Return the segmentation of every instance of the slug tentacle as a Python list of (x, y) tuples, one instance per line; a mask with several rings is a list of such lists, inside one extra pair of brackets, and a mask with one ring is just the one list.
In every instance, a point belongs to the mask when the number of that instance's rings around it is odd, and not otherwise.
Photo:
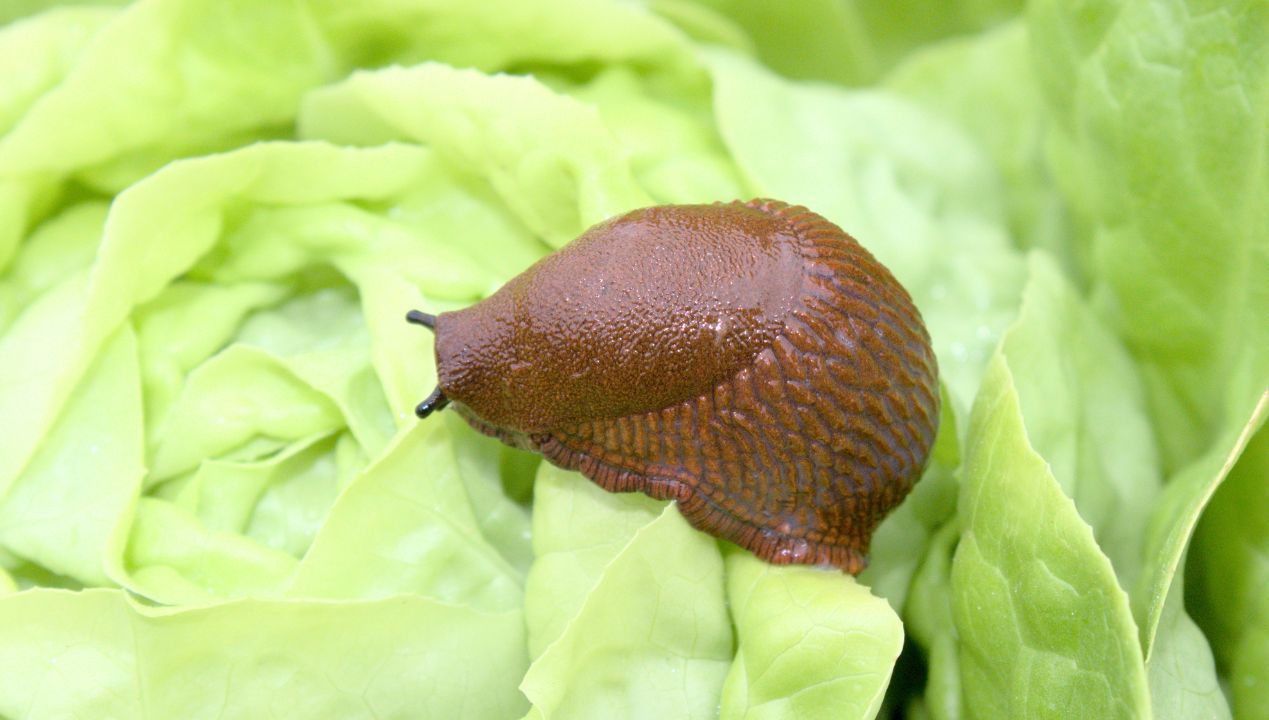
[(441, 388), (437, 386), (429, 396), (416, 407), (415, 412), (418, 418), (422, 419), (427, 417), (434, 412), (444, 409), (450, 402), (449, 398), (445, 396)]
[(435, 329), (439, 387), (418, 409), (421, 418), (454, 398), (455, 410), (475, 428), (515, 446), (541, 452), (551, 463), (580, 472), (610, 492), (638, 491), (675, 502), (690, 525), (738, 544), (770, 562), (830, 565), (854, 574), (866, 567), (868, 547), (875, 527), (906, 496), (924, 469), (939, 421), (937, 365), (924, 324), (906, 291), (871, 254), (837, 226), (805, 208), (769, 199), (744, 203), (648, 207), (599, 224), (561, 250), (541, 260), (487, 299), (469, 308), (435, 317), (414, 311), (406, 319)]
[(407, 322), (425, 327), (434, 331), (435, 327), (436, 315), (425, 313), (418, 310), (410, 310), (406, 315)]

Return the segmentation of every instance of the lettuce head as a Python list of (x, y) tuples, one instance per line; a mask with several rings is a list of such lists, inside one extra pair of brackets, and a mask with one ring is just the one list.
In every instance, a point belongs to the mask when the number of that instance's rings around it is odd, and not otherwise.
[[(848, 0), (436, 1), (150, 0), (67, 3), (21, 0), (0, 7), (0, 718), (744, 718), (1251, 717), (1269, 707), (1269, 393), (1269, 6), (1257, 0), (1010, 0), (889, 5)], [(673, 504), (613, 493), (475, 433), (453, 416), (418, 423), (411, 410), (436, 377), (430, 338), (401, 321), (405, 309), (453, 310), (473, 303), (592, 224), (635, 207), (759, 196), (810, 206), (857, 236), (909, 289), (927, 321), (943, 375), (942, 428), (924, 479), (874, 536), (872, 566), (858, 578), (816, 568), (771, 566), (689, 527)]]

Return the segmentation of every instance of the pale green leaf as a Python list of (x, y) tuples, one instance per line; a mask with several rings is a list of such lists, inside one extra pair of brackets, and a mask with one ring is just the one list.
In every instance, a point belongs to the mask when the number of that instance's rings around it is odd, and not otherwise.
[(1159, 720), (1198, 718), (1222, 719), (1231, 717), (1229, 704), (1220, 687), (1211, 648), (1202, 632), (1186, 612), (1181, 599), (1183, 580), (1182, 573), (1178, 572), (1167, 599), (1147, 667), (1154, 717)]
[(493, 77), (436, 64), (357, 74), (345, 82), (308, 95), (300, 117), (302, 135), (346, 142), (381, 142), (408, 139), (435, 147), (452, 165), (480, 173), (528, 228), (554, 246), (562, 245), (593, 223), (650, 202), (633, 179), (624, 154), (593, 108), (552, 92), (533, 79), (504, 76)]
[(1153, 509), (1145, 537), (1145, 557), (1151, 561), (1133, 589), (1133, 607), (1140, 629), (1142, 646), (1149, 657), (1170, 589), (1178, 572), (1188, 544), (1203, 510), (1239, 457), (1250, 440), (1269, 417), (1269, 389), (1251, 406), (1243, 409), (1244, 423), (1232, 423), (1230, 428), (1211, 450), (1178, 472), (1168, 483)]
[(997, 355), (990, 365), (972, 416), (959, 506), (966, 524), (952, 566), (953, 612), (960, 640), (960, 662), (964, 705), (969, 717), (1068, 717), (1073, 708), (1083, 717), (1148, 718), (1150, 710), (1145, 668), (1126, 594), (1119, 587), (1109, 560), (1099, 550), (1091, 529), (1079, 516), (1042, 459), (1030, 446), (1012, 375), (1004, 355)]
[(1269, 324), (1263, 321), (1269, 298), (1269, 166), (1265, 162), (1269, 128), (1269, 6), (1259, 0), (1214, 3), (1200, 0), (1039, 0), (1027, 8), (1037, 74), (1055, 122), (1049, 156), (1061, 188), (1087, 229), (1078, 234), (1079, 253), (1100, 311), (1123, 338), (1142, 367), (1166, 472), (1176, 472), (1225, 440), (1229, 418), (1269, 384)]
[(297, 719), (410, 717), (455, 720), (508, 718), (522, 712), (526, 704), (514, 686), (525, 668), (522, 619), (518, 612), (488, 613), (409, 596), (364, 602), (273, 601), (247, 600), (204, 608), (160, 609), (140, 607), (119, 591), (93, 590), (77, 593), (54, 590), (34, 590), (0, 597), (0, 667), (0, 715), (38, 720), (69, 717), (242, 718), (284, 717)]
[(48, 569), (87, 584), (106, 584), (107, 543), (130, 513), (140, 489), (144, 466), (141, 387), (137, 365), (137, 347), (134, 332), (125, 327), (107, 342), (100, 357), (74, 391), (62, 417), (56, 421), (38, 451), (0, 501), (0, 546)]
[(462, 468), (455, 459), (449, 431), (437, 423), (423, 423), (397, 437), (387, 451), (345, 490), (331, 509), (306, 556), (302, 559), (288, 592), (297, 597), (372, 599), (407, 593), (431, 597), (444, 602), (495, 610), (520, 607), (523, 578), (481, 535), (461, 478)]
[(1110, 559), (1123, 588), (1131, 588), (1142, 568), (1144, 530), (1160, 486), (1157, 452), (1149, 425), (1143, 391), (1136, 369), (1122, 345), (1078, 296), (1046, 253), (1034, 251), (1029, 259), (1030, 278), (1023, 294), (1019, 317), (1000, 344), (1011, 371), (1030, 445), (1045, 461), (1062, 491), (1073, 500), (1081, 518), (1092, 527), (1100, 548)]
[(893, 667), (903, 645), (902, 622), (884, 599), (875, 596), (852, 578), (832, 569), (772, 566), (745, 552), (734, 552), (727, 557), (728, 600), (737, 631), (736, 655), (722, 692), (720, 716), (724, 720), (830, 719), (871, 718), (876, 716)]
[[(732, 653), (732, 633), (728, 622), (723, 584), (723, 562), (715, 541), (690, 527), (672, 504), (667, 506), (636, 529), (600, 566), (590, 565), (593, 575), (583, 572), (566, 585), (549, 589), (555, 596), (567, 596), (571, 613), (550, 643), (541, 648), (520, 686), (533, 706), (527, 718), (715, 718), (718, 712), (718, 698)], [(611, 542), (609, 528), (603, 522), (622, 512), (582, 491), (574, 496), (537, 497), (538, 503), (557, 501), (565, 505), (553, 513), (582, 521), (558, 531), (579, 554), (588, 555), (586, 545), (596, 545), (600, 555)], [(544, 588), (537, 566), (527, 592), (533, 594)], [(591, 482), (573, 473), (561, 478), (577, 485)], [(646, 516), (646, 511), (630, 509), (629, 514)], [(571, 551), (555, 549), (556, 556)]]

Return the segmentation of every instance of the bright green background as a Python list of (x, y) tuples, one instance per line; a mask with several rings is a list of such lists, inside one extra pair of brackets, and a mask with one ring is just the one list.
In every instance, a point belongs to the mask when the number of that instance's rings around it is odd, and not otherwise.
[[(1269, 696), (1269, 311), (1269, 5), (1262, 1), (1076, 0), (917, 2), (710, 0), (467, 2), (444, 0), (148, 0), (75, 5), (20, 0), (0, 7), (0, 718), (740, 718), (1263, 717)], [(908, 287), (929, 325), (945, 386), (942, 431), (924, 480), (875, 535), (871, 567), (858, 579), (814, 568), (776, 568), (691, 529), (671, 504), (615, 494), (480, 436), (448, 414), (420, 424), (411, 412), (436, 378), (429, 335), (402, 322), (407, 308), (441, 311), (469, 305), (595, 222), (642, 205), (757, 197), (807, 204), (859, 237)]]

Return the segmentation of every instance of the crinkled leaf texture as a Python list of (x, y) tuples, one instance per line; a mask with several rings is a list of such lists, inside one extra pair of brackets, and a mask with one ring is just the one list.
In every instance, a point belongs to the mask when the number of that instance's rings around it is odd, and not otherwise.
[(1258, 0), (1213, 3), (1202, 0), (1039, 0), (1028, 7), (1038, 74), (1056, 122), (1049, 156), (1062, 189), (1088, 228), (1078, 235), (1078, 250), (1095, 299), (1141, 363), (1167, 471), (1176, 471), (1218, 443), (1229, 429), (1230, 413), (1269, 385), (1269, 324), (1263, 320), (1269, 298), (1269, 172), (1264, 168), (1269, 132), (1269, 8)]
[(715, 541), (689, 527), (671, 504), (649, 502), (646, 498), (610, 495), (577, 474), (544, 466), (536, 485), (535, 548), (541, 560), (530, 573), (526, 601), (534, 660), (520, 687), (534, 707), (526, 718), (657, 717), (711, 718), (715, 715), (720, 690), (732, 651), (732, 634), (724, 601), (722, 560)]
[[(1124, 348), (1074, 292), (1045, 253), (1035, 251), (1030, 258), (1031, 273), (1018, 320), (1006, 335), (1000, 349), (1013, 373), (1028, 439), (1068, 496), (1072, 498), (1081, 518), (1091, 526), (1099, 546), (1112, 562), (1121, 588), (1132, 589), (1145, 568), (1150, 577), (1158, 574), (1161, 562), (1142, 562), (1146, 558), (1163, 558), (1157, 552), (1146, 556), (1145, 535), (1153, 505), (1160, 495), (1156, 451), (1149, 429), (1144, 398), (1134, 366)], [(1159, 630), (1159, 651), (1146, 656), (1154, 717), (1227, 717), (1230, 712), (1218, 685), (1210, 649), (1177, 597), (1170, 597)], [(1178, 594), (1181, 580), (1177, 577), (1172, 592)]]
[[(1215, 717), (1252, 714), (1268, 705), (1264, 430), (1269, 364), (1265, 148), (1269, 38), (1265, 3), (1186, 0), (1037, 0), (1003, 27), (933, 44), (1018, 11), (1017, 0), (919, 3), (921, 12), (880, 3), (653, 0), (250, 2), (151, 0), (76, 4), (23, 0), (2, 7), (0, 56), (0, 717), (864, 718), (901, 713), (943, 719), (1004, 716)], [(941, 431), (923, 482), (876, 533), (870, 569), (857, 580), (821, 568), (775, 568), (689, 528), (672, 504), (615, 494), (477, 434), (452, 415), (419, 423), (411, 411), (437, 375), (429, 334), (401, 322), (406, 308), (441, 312), (473, 303), (592, 223), (644, 204), (725, 200), (760, 194), (806, 205), (839, 223), (896, 272), (925, 314), (943, 373)]]
[(10, 717), (125, 717), (216, 718), (220, 717), (359, 718), (408, 717), (455, 718), (511, 717), (522, 710), (524, 700), (505, 679), (524, 672), (523, 621), (519, 610), (489, 613), (410, 595), (356, 602), (242, 600), (205, 608), (157, 609), (140, 606), (117, 590), (88, 590), (81, 593), (39, 589), (0, 597), (0, 666), (0, 714)]
[(1147, 418), (1144, 395), (1135, 367), (1123, 346), (1074, 291), (1048, 254), (1037, 250), (1028, 257), (1030, 274), (1017, 320), (999, 346), (1011, 369), (1029, 444), (1045, 461), (1064, 494), (1073, 499), (1081, 518), (1092, 527), (1099, 547), (1110, 559), (1123, 586), (1128, 588), (1141, 573), (1143, 536), (1151, 506), (1159, 492), (1158, 456)]
[[(1269, 401), (1269, 327), (1261, 320), (1269, 303), (1269, 211), (1264, 158), (1269, 121), (1269, 8), (1258, 2), (1123, 1), (1055, 2), (1041, 0), (1028, 7), (1036, 67), (1055, 120), (1048, 156), (1061, 189), (1083, 227), (1073, 247), (1099, 313), (1123, 339), (1141, 370), (1167, 483), (1152, 507), (1142, 541), (1142, 575), (1129, 586), (1142, 647), (1149, 664), (1155, 711), (1160, 717), (1219, 716), (1228, 712), (1212, 678), (1212, 652), (1183, 608), (1182, 568), (1188, 544), (1203, 511), (1264, 421)], [(1229, 605), (1203, 603), (1199, 624), (1208, 628), (1256, 621)], [(1231, 579), (1239, 578), (1247, 565), (1235, 561)], [(1231, 646), (1217, 642), (1217, 659)], [(1236, 557), (1236, 542), (1221, 553)]]
[(1074, 708), (1087, 717), (1147, 718), (1151, 714), (1146, 671), (1126, 593), (1118, 585), (1110, 562), (1099, 549), (1090, 529), (1028, 441), (1014, 380), (1006, 355), (994, 356), (972, 413), (960, 504), (966, 525), (952, 566), (953, 613), (961, 644), (959, 656), (965, 708), (970, 717), (1066, 717)]
[(874, 717), (878, 712), (894, 664), (903, 645), (902, 623), (886, 601), (874, 596), (848, 576), (813, 568), (769, 566), (747, 553), (728, 554), (728, 597), (737, 629), (737, 652), (723, 689), (720, 717), (725, 720), (754, 719)]
[(534, 547), (538, 557), (527, 581), (526, 600), (530, 650), (535, 659), (520, 688), (534, 705), (530, 718), (649, 717), (800, 718), (875, 716), (902, 643), (902, 627), (890, 605), (837, 571), (798, 567), (775, 568), (729, 545), (725, 564), (716, 542), (689, 527), (671, 504), (657, 503), (638, 495), (610, 495), (574, 473), (543, 466), (536, 484)]

